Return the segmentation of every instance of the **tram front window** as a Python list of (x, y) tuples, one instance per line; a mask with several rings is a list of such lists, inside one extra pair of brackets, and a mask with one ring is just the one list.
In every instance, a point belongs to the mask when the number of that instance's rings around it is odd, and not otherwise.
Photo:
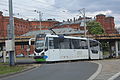
[(40, 53), (42, 50), (43, 52), (43, 50), (45, 46), (45, 35), (40, 34), (36, 36), (35, 47), (35, 52)]
[(42, 50), (43, 52), (44, 46), (44, 40), (37, 40), (35, 43), (35, 52), (40, 53)]
[(36, 49), (43, 49), (44, 47), (44, 40), (40, 40), (36, 41)]

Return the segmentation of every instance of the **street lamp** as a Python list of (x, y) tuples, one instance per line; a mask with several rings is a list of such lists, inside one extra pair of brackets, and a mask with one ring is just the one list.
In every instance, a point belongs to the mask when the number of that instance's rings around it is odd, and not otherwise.
[(41, 33), (41, 27), (42, 15), (41, 11), (34, 10), (34, 12), (38, 13), (39, 15), (39, 21), (40, 27), (39, 25), (40, 31)]

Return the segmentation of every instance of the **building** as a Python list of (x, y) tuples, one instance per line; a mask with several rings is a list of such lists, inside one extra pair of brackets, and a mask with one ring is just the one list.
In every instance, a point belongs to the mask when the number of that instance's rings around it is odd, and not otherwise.
[(45, 21), (40, 21), (42, 22), (38, 21), (30, 21), (30, 25), (31, 25), (30, 31), (35, 31), (40, 30), (41, 27), (41, 30), (47, 30), (52, 27), (56, 24), (59, 24), (61, 22), (51, 19), (49, 19)]
[[(14, 17), (14, 22), (15, 32), (15, 36), (21, 36), (21, 35), (26, 33), (30, 31), (30, 26), (31, 28), (30, 22), (27, 20), (21, 19)], [(3, 14), (4, 13), (0, 12), (0, 38), (3, 37), (1, 38), (6, 38), (7, 36), (7, 32), (8, 32), (7, 28), (9, 27), (9, 17), (7, 16), (3, 16)], [(17, 45), (15, 46), (16, 50), (16, 54), (21, 54), (19, 53), (27, 54), (26, 51), (28, 48), (28, 46), (26, 45)]]
[[(31, 31), (39, 31), (40, 29), (40, 22), (38, 21), (30, 21), (14, 17), (14, 24), (15, 32), (15, 36), (20, 36), (27, 33)], [(8, 30), (7, 30), (9, 26), (9, 17), (7, 16), (3, 16), (3, 12), (0, 11), (0, 30), (1, 34), (0, 32), (0, 38), (6, 38), (8, 34)], [(33, 52), (34, 46), (31, 46), (31, 50), (29, 51), (28, 52), (29, 46), (28, 45), (20, 44), (22, 45), (17, 45), (15, 46), (16, 50), (15, 49), (16, 53), (15, 51), (16, 55), (18, 54), (22, 54), (21, 53), (25, 55), (30, 54), (34, 53)], [(55, 24), (60, 22), (53, 20), (49, 19), (46, 21), (41, 21), (41, 24), (42, 30), (46, 30), (47, 29), (48, 31), (48, 28), (53, 26)]]
[(100, 23), (102, 26), (105, 32), (105, 33), (110, 34), (116, 34), (117, 32), (117, 30), (115, 28), (114, 17), (110, 16), (106, 17), (106, 15), (100, 14), (98, 15), (96, 15), (96, 21)]
[[(84, 35), (85, 31), (84, 32), (84, 21), (82, 17), (80, 17), (77, 19), (73, 18), (75, 19), (69, 19), (66, 21), (60, 22), (53, 19), (49, 19), (45, 21), (30, 21), (22, 19), (21, 19), (14, 17), (15, 34), (15, 36), (30, 36), (35, 35), (41, 33), (52, 33), (47, 29), (53, 28), (53, 29), (57, 34), (61, 34), (78, 35)], [(96, 15), (96, 21), (99, 22), (100, 22), (104, 29), (106, 33), (110, 34), (114, 34), (118, 32), (115, 30), (114, 17), (106, 17), (105, 15), (101, 14), (100, 15)], [(2, 12), (0, 12), (0, 33), (1, 31), (0, 37), (4, 37), (3, 38), (7, 37), (7, 28), (9, 24), (9, 17), (5, 16), (4, 17)], [(21, 54), (21, 53), (25, 55), (32, 54), (33, 52), (34, 46), (31, 46), (31, 49), (29, 52), (28, 50), (30, 47), (28, 45), (20, 44), (22, 45), (17, 45), (15, 46), (16, 50), (16, 54)], [(92, 20), (92, 18), (86, 17), (86, 21), (88, 21)], [(41, 25), (41, 30), (43, 31), (40, 31), (40, 27)], [(88, 30), (86, 30), (87, 34), (88, 32)]]
[[(84, 21), (82, 17), (81, 17), (77, 19), (74, 18), (72, 21), (72, 19), (68, 19), (67, 21), (60, 22), (50, 19), (46, 21), (40, 21), (42, 22), (38, 21), (30, 21), (31, 25), (31, 28), (33, 28), (29, 30), (32, 30), (27, 33), (21, 36), (30, 36), (31, 35), (32, 36), (40, 33), (44, 34), (45, 33), (50, 33), (52, 32), (48, 29), (52, 28), (55, 33), (60, 34), (76, 35), (84, 35), (85, 32), (84, 27)], [(90, 21), (92, 19), (87, 17), (86, 16), (86, 21)], [(40, 27), (41, 27), (41, 31), (40, 32)], [(87, 29), (86, 32), (88, 31)], [(41, 23), (41, 26), (40, 25)]]
[[(21, 19), (14, 17), (14, 22), (15, 32), (15, 36), (19, 36), (26, 33), (30, 31), (31, 26), (29, 21), (27, 20)], [(7, 37), (7, 30), (8, 32), (7, 28), (9, 27), (9, 17), (5, 16), (2, 15), (2, 12), (0, 12), (0, 33), (1, 31), (0, 37)]]

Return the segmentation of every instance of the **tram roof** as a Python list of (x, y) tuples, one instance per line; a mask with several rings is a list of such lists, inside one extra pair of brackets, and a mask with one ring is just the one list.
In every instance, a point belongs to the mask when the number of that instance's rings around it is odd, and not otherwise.
[[(65, 38), (78, 39), (87, 40), (88, 38), (84, 37), (80, 37), (70, 36), (58, 35), (46, 34), (46, 37), (58, 37)], [(94, 39), (89, 38), (89, 41), (90, 40), (95, 41), (99, 43), (100, 42)]]
[(78, 39), (82, 39), (86, 40), (88, 39), (84, 37), (80, 37), (70, 36), (59, 35), (55, 35), (47, 34), (46, 37), (56, 37), (67, 38)]

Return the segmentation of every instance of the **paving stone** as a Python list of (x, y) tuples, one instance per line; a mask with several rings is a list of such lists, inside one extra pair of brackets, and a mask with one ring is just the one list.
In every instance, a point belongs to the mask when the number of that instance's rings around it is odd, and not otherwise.
[(102, 69), (100, 73), (94, 80), (107, 80), (114, 75), (119, 72), (120, 72), (120, 59), (112, 59), (110, 60), (105, 60), (91, 61), (93, 62), (97, 62), (101, 64), (102, 64)]

